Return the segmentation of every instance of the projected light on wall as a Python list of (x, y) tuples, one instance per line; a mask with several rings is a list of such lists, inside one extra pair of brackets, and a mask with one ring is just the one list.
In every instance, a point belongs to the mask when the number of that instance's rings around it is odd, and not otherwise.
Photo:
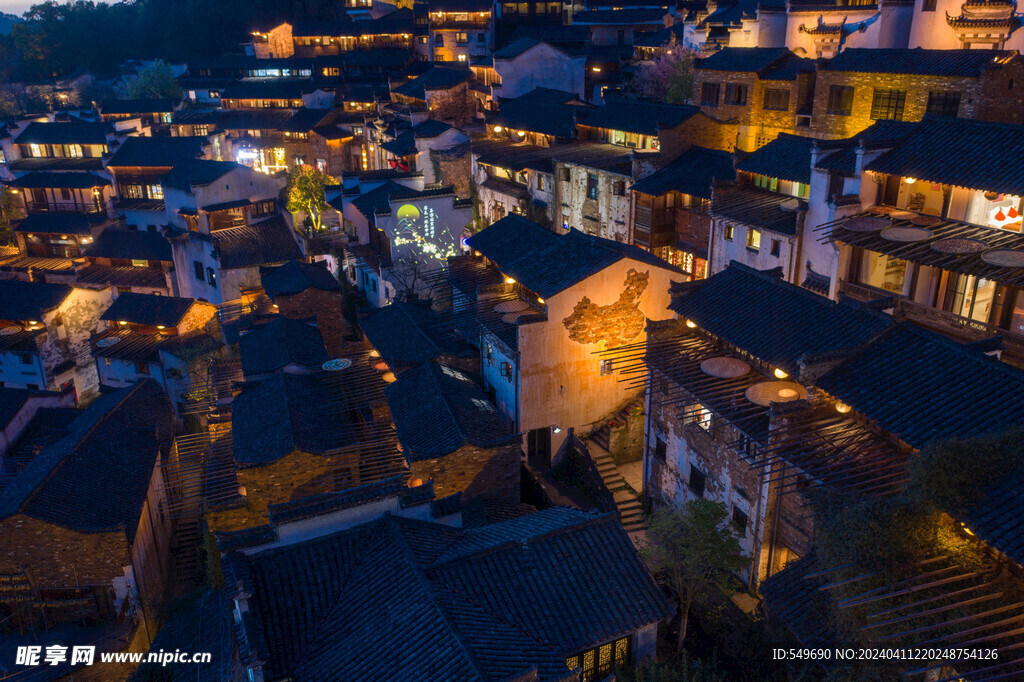
[(397, 231), (394, 241), (395, 246), (409, 245), (422, 256), (444, 261), (449, 257), (457, 255), (460, 251), (458, 240), (461, 236), (462, 229), (458, 229), (458, 238), (453, 233), (449, 226), (443, 224), (434, 208), (427, 206), (418, 206), (411, 204), (402, 204), (397, 211)]

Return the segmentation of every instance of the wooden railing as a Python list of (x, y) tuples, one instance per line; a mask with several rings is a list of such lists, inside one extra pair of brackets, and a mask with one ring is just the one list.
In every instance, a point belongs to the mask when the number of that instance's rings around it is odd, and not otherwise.
[(966, 342), (976, 341), (997, 336), (1002, 336), (1007, 361), (1018, 366), (1024, 365), (1024, 335), (1015, 332), (913, 301), (899, 294), (865, 285), (842, 281), (839, 284), (839, 292), (861, 301), (875, 301), (885, 298), (894, 298), (894, 317), (907, 320), (922, 326)]

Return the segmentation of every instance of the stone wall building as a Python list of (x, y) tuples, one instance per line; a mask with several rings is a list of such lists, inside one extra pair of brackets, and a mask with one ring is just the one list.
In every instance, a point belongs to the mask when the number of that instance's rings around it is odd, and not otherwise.
[(261, 268), (260, 273), (262, 288), (280, 315), (294, 319), (315, 319), (329, 354), (333, 356), (340, 352), (342, 341), (351, 332), (349, 323), (342, 318), (342, 295), (341, 286), (336, 277), (321, 263), (307, 263), (303, 261), (290, 261), (280, 266)]
[(49, 443), (19, 470), (0, 501), (0, 528), (5, 539), (0, 552), (0, 569), (8, 581), (0, 599), (17, 625), (48, 625), (67, 622), (92, 624), (122, 618), (156, 618), (168, 585), (171, 520), (165, 512), (166, 502), (161, 463), (167, 456), (173, 437), (173, 413), (165, 394), (155, 382), (147, 381), (104, 395), (50, 436)]

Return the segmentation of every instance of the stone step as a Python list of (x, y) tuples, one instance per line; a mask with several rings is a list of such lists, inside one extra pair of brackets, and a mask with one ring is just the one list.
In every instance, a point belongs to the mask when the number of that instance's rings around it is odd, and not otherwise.
[(627, 533), (632, 533), (640, 531), (645, 531), (648, 529), (646, 523), (642, 521), (636, 522), (627, 522), (623, 521), (622, 523), (623, 527)]
[(613, 496), (617, 504), (629, 502), (637, 501), (636, 496), (631, 492), (627, 490), (617, 490), (613, 492)]
[(642, 508), (637, 504), (626, 503), (618, 506), (618, 511), (621, 516), (638, 515), (642, 516)]

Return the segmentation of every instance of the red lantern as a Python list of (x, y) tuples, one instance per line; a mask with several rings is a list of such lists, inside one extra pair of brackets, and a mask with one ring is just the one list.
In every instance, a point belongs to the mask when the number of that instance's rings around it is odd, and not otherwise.
[(1015, 209), (1017, 208), (1011, 206), (1008, 211), (1008, 216), (1011, 218), (1016, 218), (1019, 216), (1019, 212)]
[(997, 221), (1001, 222), (1006, 220), (1006, 216), (1002, 211), (1001, 208), (994, 216)]

